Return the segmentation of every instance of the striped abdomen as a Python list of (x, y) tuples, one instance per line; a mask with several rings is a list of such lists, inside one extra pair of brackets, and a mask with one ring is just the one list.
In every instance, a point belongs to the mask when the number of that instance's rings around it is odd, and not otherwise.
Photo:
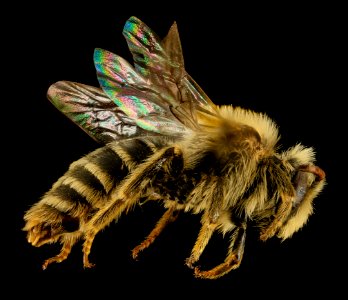
[(111, 143), (94, 151), (71, 164), (68, 170), (52, 187), (42, 198), (39, 202), (34, 205), (29, 209), (24, 218), (27, 223), (23, 229), (28, 231), (39, 223), (52, 226), (62, 226), (61, 230), (69, 232), (75, 231), (102, 207), (106, 202), (111, 191), (138, 165), (167, 143), (164, 138), (142, 138), (130, 139)]

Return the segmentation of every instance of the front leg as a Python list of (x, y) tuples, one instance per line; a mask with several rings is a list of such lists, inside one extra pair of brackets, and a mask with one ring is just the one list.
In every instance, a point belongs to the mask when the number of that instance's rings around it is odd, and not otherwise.
[(292, 202), (293, 197), (286, 195), (282, 195), (279, 205), (278, 205), (276, 213), (273, 220), (267, 227), (262, 230), (260, 237), (261, 240), (264, 241), (274, 236), (282, 225), (290, 213), (291, 212)]
[(208, 279), (214, 279), (218, 278), (239, 267), (242, 260), (243, 255), (244, 251), (246, 234), (246, 229), (243, 225), (243, 227), (239, 227), (235, 228), (232, 234), (231, 241), (229, 248), (228, 254), (224, 262), (210, 270), (205, 271), (201, 271), (198, 267), (195, 266), (194, 273), (197, 278)]

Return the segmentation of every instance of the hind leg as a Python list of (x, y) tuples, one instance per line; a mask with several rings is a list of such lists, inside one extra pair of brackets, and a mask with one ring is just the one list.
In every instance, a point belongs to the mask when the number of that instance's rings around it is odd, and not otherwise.
[(66, 234), (62, 239), (62, 243), (63, 245), (59, 254), (51, 258), (45, 260), (42, 266), (42, 269), (45, 270), (48, 266), (49, 265), (53, 263), (60, 263), (68, 258), (68, 257), (71, 252), (72, 248), (82, 235), (80, 231), (76, 233)]
[(71, 251), (73, 244), (66, 242), (68, 243), (64, 243), (62, 247), (61, 252), (57, 255), (44, 261), (43, 266), (42, 264), (42, 269), (45, 270), (49, 264), (54, 263), (59, 263), (67, 259), (67, 258)]
[(125, 204), (126, 200), (118, 199), (112, 203), (106, 209), (99, 211), (91, 221), (90, 228), (86, 232), (85, 237), (85, 241), (83, 245), (83, 264), (85, 268), (89, 268), (94, 267), (94, 264), (89, 261), (89, 256), (94, 239), (97, 234), (100, 230), (106, 226), (113, 220), (118, 218), (127, 207)]
[(172, 166), (171, 162), (175, 159), (182, 160), (182, 154), (181, 150), (175, 147), (170, 147), (157, 152), (148, 160), (139, 166), (133, 171), (131, 176), (125, 180), (121, 186), (116, 190), (114, 194), (110, 196), (110, 202), (97, 213), (87, 224), (86, 229), (85, 241), (83, 247), (83, 266), (88, 268), (93, 266), (88, 259), (95, 236), (100, 231), (110, 224), (113, 220), (117, 220), (124, 211), (129, 211), (139, 200), (141, 196), (155, 179), (157, 174), (161, 171), (170, 172)]

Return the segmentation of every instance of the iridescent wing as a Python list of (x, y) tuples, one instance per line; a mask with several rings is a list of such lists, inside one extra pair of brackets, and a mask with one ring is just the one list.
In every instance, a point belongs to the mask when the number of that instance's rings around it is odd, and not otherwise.
[(115, 104), (101, 89), (77, 83), (65, 81), (60, 81), (50, 86), (46, 96), (53, 104), (57, 108), (95, 140), (98, 142), (105, 144), (112, 141), (126, 138), (146, 135), (148, 132), (137, 126), (134, 120), (129, 117), (119, 108)]
[(215, 106), (189, 75), (185, 71), (180, 40), (176, 24), (174, 23), (165, 39), (161, 41), (150, 28), (135, 17), (131, 17), (125, 24), (123, 32), (134, 59), (134, 67), (122, 58), (110, 52), (99, 49), (95, 50), (94, 59), (98, 77), (102, 89), (67, 81), (61, 81), (54, 84), (48, 89), (48, 99), (62, 112), (94, 139), (99, 142), (104, 143), (125, 138), (148, 135), (180, 135), (187, 129), (198, 130), (202, 125), (199, 121), (215, 118)]
[(138, 126), (146, 130), (166, 135), (181, 135), (186, 129), (199, 130), (200, 126), (199, 120), (203, 118), (213, 118), (217, 117), (214, 104), (189, 75), (185, 72), (180, 40), (176, 24), (174, 23), (165, 39), (161, 41), (152, 30), (137, 18), (131, 17), (125, 24), (123, 32), (133, 56), (135, 66), (130, 65), (126, 60), (110, 52), (100, 49), (95, 49), (94, 60), (98, 78), (101, 87), (107, 96), (125, 113), (135, 121)]

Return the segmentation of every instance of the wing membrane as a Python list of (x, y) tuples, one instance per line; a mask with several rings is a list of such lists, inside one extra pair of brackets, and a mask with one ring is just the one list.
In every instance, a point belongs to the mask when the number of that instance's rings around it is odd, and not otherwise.
[(163, 101), (163, 96), (165, 92), (158, 89), (154, 90), (149, 80), (137, 72), (129, 63), (119, 56), (105, 50), (100, 49), (96, 49), (94, 55), (94, 60), (99, 82), (106, 95), (116, 103), (116, 105), (130, 117), (134, 119), (137, 125), (146, 130), (166, 134), (173, 134), (182, 132), (184, 128), (172, 114), (166, 101)]
[(134, 67), (122, 58), (108, 51), (96, 48), (94, 55), (94, 61), (101, 89), (74, 82), (64, 81), (57, 82), (50, 87), (47, 94), (48, 98), (57, 108), (98, 142), (104, 143), (125, 138), (147, 135), (162, 135), (181, 136), (186, 130), (199, 130), (208, 124), (214, 124), (214, 118), (218, 117), (213, 103), (192, 78), (185, 71), (181, 45), (176, 23), (172, 25), (166, 37), (161, 41), (151, 29), (137, 18), (131, 17), (125, 24), (123, 32), (134, 60)]
[(199, 129), (198, 112), (213, 116), (215, 106), (208, 97), (185, 71), (180, 40), (175, 22), (162, 42), (151, 29), (137, 18), (131, 17), (125, 24), (123, 32), (134, 60), (135, 68), (120, 57), (104, 50), (97, 49), (94, 57), (99, 83), (104, 91), (126, 114), (135, 119), (136, 123), (144, 129), (168, 135), (181, 134), (186, 128)]
[(162, 78), (170, 82), (174, 82), (178, 91), (188, 89), (186, 99), (180, 99), (179, 93), (174, 93), (174, 100), (171, 104), (175, 107), (182, 102), (193, 100), (194, 103), (204, 108), (215, 107), (213, 103), (204, 92), (185, 71), (181, 43), (176, 21), (171, 27), (166, 37), (161, 41), (153, 31), (144, 23), (135, 17), (131, 17), (126, 23), (124, 27), (123, 34), (127, 41), (128, 46), (133, 56), (135, 66), (137, 71), (146, 77), (151, 79), (153, 83), (158, 83), (157, 86), (162, 86), (164, 83)]
[(146, 134), (146, 132), (137, 126), (134, 120), (128, 116), (119, 108), (115, 104), (101, 89), (86, 85), (67, 81), (60, 81), (50, 86), (47, 94), (48, 98), (53, 104), (57, 108), (94, 139), (99, 142), (104, 144), (112, 141)]

